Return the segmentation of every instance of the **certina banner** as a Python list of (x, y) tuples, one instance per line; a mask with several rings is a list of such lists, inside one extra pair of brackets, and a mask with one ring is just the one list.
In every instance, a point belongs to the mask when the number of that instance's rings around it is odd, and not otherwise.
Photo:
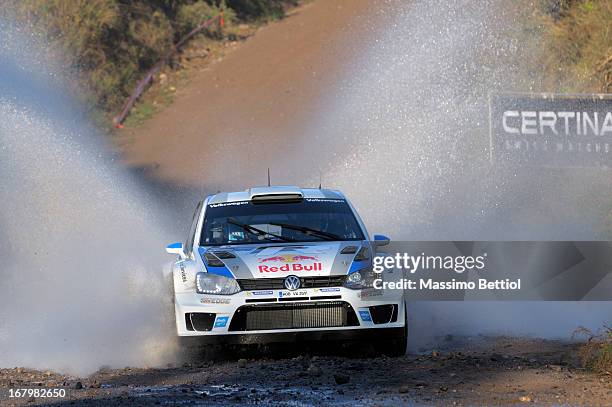
[(538, 300), (575, 301), (579, 300), (602, 301), (612, 300), (612, 242), (472, 242), (393, 242), (384, 248), (386, 253), (377, 253), (372, 260), (373, 278), (371, 288), (362, 294), (362, 299), (376, 300), (375, 292), (403, 290), (407, 299), (412, 300)]
[(491, 94), (490, 99), (490, 118), (491, 140), (490, 151), (493, 162), (504, 162), (517, 165), (564, 167), (612, 166), (612, 95), (502, 94)]

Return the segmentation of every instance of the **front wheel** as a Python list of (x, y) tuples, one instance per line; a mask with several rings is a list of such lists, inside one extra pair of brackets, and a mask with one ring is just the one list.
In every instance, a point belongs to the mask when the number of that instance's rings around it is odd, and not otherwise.
[(382, 346), (382, 353), (388, 356), (393, 357), (400, 357), (405, 355), (407, 350), (407, 337), (408, 333), (407, 324), (407, 310), (404, 304), (404, 322), (405, 322), (401, 336), (392, 339), (384, 340)]

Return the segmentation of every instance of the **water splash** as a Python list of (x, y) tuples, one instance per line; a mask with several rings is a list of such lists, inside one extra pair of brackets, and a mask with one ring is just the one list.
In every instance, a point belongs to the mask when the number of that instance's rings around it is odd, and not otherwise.
[[(605, 236), (606, 232), (595, 227), (604, 213), (596, 204), (585, 206), (584, 197), (599, 194), (610, 201), (610, 193), (602, 193), (608, 171), (599, 170), (541, 170), (499, 167), (488, 162), (488, 97), (490, 93), (504, 91), (554, 91), (541, 88), (541, 74), (533, 62), (541, 51), (522, 7), (529, 4), (484, 0), (380, 2), (385, 27), (367, 47), (344, 82), (322, 104), (318, 120), (305, 127), (303, 154), (331, 164), (323, 167), (324, 182), (342, 189), (351, 196), (371, 227), (391, 233), (397, 239), (587, 239)], [(318, 181), (318, 175), (304, 182), (311, 185)], [(380, 202), (385, 202), (385, 211), (380, 210)]]
[(0, 253), (2, 261), (0, 291), (0, 366), (22, 366), (57, 369), (77, 373), (88, 373), (103, 365), (116, 366), (158, 364), (171, 357), (169, 336), (172, 332), (164, 319), (171, 304), (162, 276), (164, 230), (159, 230), (163, 217), (134, 180), (117, 165), (115, 156), (100, 134), (91, 126), (87, 117), (70, 93), (70, 87), (55, 60), (47, 54), (35, 35), (26, 33), (0, 19), (0, 35), (3, 39), (0, 54), (0, 167), (3, 180), (0, 186)]
[[(330, 163), (323, 167), (324, 184), (343, 190), (353, 201), (373, 233), (386, 233), (396, 240), (569, 240), (610, 239), (610, 232), (603, 227), (612, 199), (607, 187), (610, 171), (601, 169), (525, 169), (504, 167), (489, 163), (488, 95), (493, 92), (512, 91), (535, 92), (556, 90), (542, 88), (542, 74), (533, 63), (542, 51), (535, 22), (529, 18), (534, 6), (528, 2), (503, 2), (494, 0), (414, 1), (392, 1), (378, 2), (383, 27), (368, 45), (353, 68), (320, 105), (319, 119), (301, 129), (303, 143), (297, 148), (300, 156), (317, 157), (317, 162)], [(416, 303), (410, 305), (412, 337), (418, 341), (449, 333), (471, 334), (489, 332), (568, 337), (579, 324), (597, 328), (610, 319), (610, 303)], [(305, 184), (318, 184), (318, 176), (305, 175)]]

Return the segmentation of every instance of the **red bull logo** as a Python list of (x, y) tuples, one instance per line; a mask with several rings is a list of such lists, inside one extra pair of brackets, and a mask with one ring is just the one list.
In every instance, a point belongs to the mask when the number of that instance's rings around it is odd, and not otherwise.
[(291, 263), (303, 261), (317, 261), (318, 257), (305, 255), (287, 254), (289, 255), (280, 255), (264, 258), (258, 259), (259, 263), (274, 262), (278, 262)]
[(316, 262), (310, 265), (306, 265), (298, 263), (287, 263), (281, 266), (277, 266), (259, 265), (258, 269), (260, 273), (266, 273), (273, 272), (271, 273), (280, 272), (297, 272), (318, 271), (322, 270), (322, 262)]
[[(314, 256), (294, 254), (289, 254), (285, 255), (279, 255), (258, 259), (259, 263), (286, 263), (281, 266), (258, 265), (258, 269), (260, 273), (279, 272), (294, 272), (317, 271), (322, 271), (322, 263), (318, 262), (318, 258)], [(303, 262), (313, 262), (312, 264), (306, 265), (300, 263)]]

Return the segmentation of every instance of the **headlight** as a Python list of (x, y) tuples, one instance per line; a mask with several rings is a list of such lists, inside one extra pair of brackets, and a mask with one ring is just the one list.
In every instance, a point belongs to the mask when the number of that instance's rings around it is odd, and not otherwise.
[(367, 269), (363, 269), (356, 272), (352, 273), (348, 275), (345, 281), (344, 286), (351, 289), (361, 289), (368, 288), (372, 287), (375, 279), (382, 279), (382, 274), (375, 273), (371, 270)]
[(196, 291), (201, 294), (231, 295), (241, 291), (240, 287), (235, 279), (209, 273), (200, 272), (196, 274)]

